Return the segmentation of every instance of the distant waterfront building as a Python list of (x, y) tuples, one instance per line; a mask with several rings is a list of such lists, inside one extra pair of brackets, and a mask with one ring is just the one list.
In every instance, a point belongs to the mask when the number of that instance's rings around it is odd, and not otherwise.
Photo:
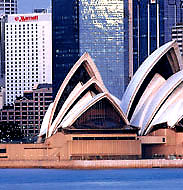
[(183, 55), (183, 23), (179, 23), (177, 24), (175, 25), (177, 26), (173, 26), (172, 29), (172, 40), (176, 40), (178, 44), (182, 57)]
[(13, 105), (9, 106), (4, 106), (4, 107), (0, 112), (0, 121), (3, 122), (11, 123), (15, 123), (19, 125), (23, 131), (24, 135), (24, 137), (31, 136), (35, 136), (39, 134), (39, 130), (41, 126), (43, 118), (47, 110), (49, 105), (52, 101), (52, 85), (50, 84), (39, 84), (32, 89), (34, 90), (26, 91), (25, 91), (22, 97), (17, 97)]
[(118, 0), (108, 1), (98, 0), (100, 1), (90, 0), (82, 0), (78, 1), (72, 0), (54, 0), (52, 5), (53, 15), (53, 92), (55, 96), (61, 84), (69, 71), (81, 55), (85, 52), (89, 53), (96, 64), (102, 76), (105, 85), (110, 92), (119, 98), (121, 98), (124, 91), (129, 81), (129, 14), (132, 12), (128, 10), (131, 5), (131, 1), (123, 0), (125, 1)]
[(135, 72), (139, 66), (152, 52), (165, 43), (171, 40), (171, 32), (172, 26), (174, 26), (178, 23), (182, 22), (183, 18), (183, 0), (133, 0), (133, 64), (132, 62), (133, 68), (133, 72)]
[(0, 3), (0, 16), (7, 14), (16, 14), (17, 12), (17, 0), (1, 0)]
[(51, 22), (51, 13), (34, 13), (32, 14), (22, 14), (8, 15), (8, 20), (5, 26), (5, 76), (6, 98), (6, 104), (10, 104), (13, 103), (17, 96), (22, 96), (24, 91), (31, 90), (36, 84), (45, 83), (52, 83), (52, 38), (51, 34), (52, 29)]

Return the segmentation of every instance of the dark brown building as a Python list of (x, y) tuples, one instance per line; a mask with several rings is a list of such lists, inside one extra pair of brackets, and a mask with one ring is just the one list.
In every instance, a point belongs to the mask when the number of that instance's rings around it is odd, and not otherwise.
[(39, 132), (43, 118), (47, 110), (49, 105), (52, 101), (52, 88), (51, 84), (39, 84), (31, 91), (25, 91), (23, 97), (17, 97), (14, 103), (14, 105), (4, 106), (2, 110), (0, 112), (0, 121), (9, 123), (9, 122), (18, 124), (22, 128), (24, 135), (24, 137), (29, 137), (36, 136), (40, 133)]

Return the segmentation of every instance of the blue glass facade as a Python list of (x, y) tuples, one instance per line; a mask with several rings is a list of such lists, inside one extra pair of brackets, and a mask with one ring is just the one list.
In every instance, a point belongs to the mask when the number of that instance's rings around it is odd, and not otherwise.
[(133, 0), (133, 71), (135, 72), (139, 66), (147, 57), (151, 53), (160, 46), (167, 42), (171, 40), (171, 29), (173, 25), (182, 21), (183, 9), (182, 11), (183, 0), (144, 0)]
[(122, 0), (114, 0), (112, 1), (102, 0), (53, 0), (53, 58), (54, 56), (53, 63), (54, 67), (53, 72), (53, 83), (56, 83), (57, 87), (53, 84), (54, 91), (56, 92), (60, 84), (63, 80), (71, 67), (76, 61), (84, 52), (88, 52), (91, 56), (100, 72), (105, 85), (111, 93), (119, 98), (121, 98), (124, 91), (129, 81), (128, 44), (128, 0), (120, 1)]
[(54, 96), (55, 96), (59, 88), (69, 71), (73, 65), (79, 58), (79, 30), (78, 9), (78, 1), (74, 0), (53, 0), (52, 3), (53, 11), (52, 15), (53, 15), (53, 65), (53, 92)]

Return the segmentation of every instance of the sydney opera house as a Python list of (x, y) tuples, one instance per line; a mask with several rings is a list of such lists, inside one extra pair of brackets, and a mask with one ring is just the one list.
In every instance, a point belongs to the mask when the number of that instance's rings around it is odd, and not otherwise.
[[(61, 86), (53, 103), (51, 103), (44, 118), (40, 132), (39, 139), (37, 144), (21, 145), (0, 145), (0, 158), (14, 160), (12, 159), (31, 160), (111, 160), (129, 159), (152, 158), (163, 158), (167, 159), (176, 158), (183, 158), (183, 69), (183, 62), (176, 42), (171, 41), (155, 51), (144, 61), (135, 74), (129, 84), (121, 100), (115, 97), (106, 89), (99, 72), (96, 67), (90, 56), (86, 53), (77, 61), (66, 77)], [(16, 150), (12, 147), (16, 146)]]

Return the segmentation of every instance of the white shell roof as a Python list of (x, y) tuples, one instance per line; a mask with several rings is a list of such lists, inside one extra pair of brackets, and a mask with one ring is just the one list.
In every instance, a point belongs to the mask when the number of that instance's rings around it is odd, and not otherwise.
[[(110, 94), (106, 93), (101, 93), (93, 97), (90, 96), (90, 97), (91, 98), (87, 97), (81, 101), (81, 103), (79, 103), (76, 105), (74, 107), (64, 119), (59, 127), (65, 128), (66, 127), (70, 126), (86, 111), (92, 106), (99, 101), (104, 98), (107, 98), (118, 111), (122, 117), (125, 123), (128, 124), (130, 124), (129, 123), (126, 117), (120, 108), (116, 103), (111, 97)], [(87, 101), (86, 99), (87, 98)]]
[(141, 97), (133, 114), (130, 122), (133, 126), (137, 126), (141, 128), (143, 123), (144, 118), (149, 109), (149, 105), (159, 89), (166, 81), (161, 75), (157, 74), (155, 74), (155, 75), (151, 81), (148, 85), (146, 89)]
[(104, 85), (100, 83), (96, 80), (96, 78), (92, 77), (94, 78), (92, 78), (85, 84), (84, 85), (80, 83), (79, 82), (70, 94), (69, 97), (68, 97), (60, 110), (60, 111), (58, 115), (52, 124), (49, 131), (49, 137), (52, 133), (55, 129), (56, 129), (59, 124), (70, 107), (79, 96), (89, 87), (94, 84), (95, 85), (99, 88), (101, 92), (106, 92), (106, 93), (108, 92)]
[(40, 132), (38, 136), (42, 136), (46, 134), (48, 129), (48, 125), (51, 112), (53, 107), (53, 103), (52, 102), (49, 106), (47, 111), (44, 117), (41, 127)]
[(183, 102), (183, 82), (179, 87), (175, 89), (173, 93), (168, 97), (168, 99), (162, 106), (158, 112), (153, 119), (151, 123), (146, 132), (147, 133), (153, 126), (158, 124), (161, 123), (167, 123), (169, 127), (173, 127), (177, 122), (179, 119), (183, 114), (183, 108), (182, 110)]
[(159, 110), (159, 109), (164, 102), (177, 86), (183, 82), (183, 71), (179, 71), (170, 77), (166, 82), (159, 90), (156, 94), (155, 96), (149, 105), (149, 107), (148, 111), (144, 117), (143, 121), (141, 134), (145, 133), (144, 132), (149, 126), (152, 121), (152, 120), (155, 116)]
[[(161, 58), (161, 57), (168, 52), (171, 48), (175, 46), (176, 47), (177, 45), (175, 41), (171, 41), (162, 46), (153, 52), (143, 63), (138, 69), (130, 82), (122, 98), (121, 105), (121, 107), (124, 112), (124, 113), (128, 115), (130, 108), (138, 90), (146, 77), (151, 70), (154, 66)], [(180, 65), (181, 69), (182, 67), (182, 60), (181, 60), (179, 51), (177, 51), (177, 48), (174, 48), (175, 52), (177, 55), (178, 61)]]
[(63, 114), (69, 109), (69, 105), (70, 101), (72, 101), (75, 97), (76, 96), (77, 96), (80, 90), (81, 90), (83, 85), (80, 83), (79, 82), (70, 94), (69, 96), (64, 103), (58, 114), (56, 118), (52, 124), (49, 130), (48, 138), (50, 136), (51, 136), (52, 133), (55, 127), (59, 122), (62, 118)]
[(120, 106), (121, 102), (118, 98), (110, 93), (110, 95), (116, 103)]
[[(126, 124), (130, 124), (129, 123), (125, 115), (120, 108), (120, 100), (109, 93), (107, 89), (105, 87), (103, 83), (99, 73), (95, 65), (90, 57), (86, 52), (73, 67), (66, 77), (59, 90), (55, 99), (54, 103), (50, 106), (48, 111), (46, 115), (45, 116), (41, 130), (40, 136), (46, 133), (47, 133), (47, 137), (49, 137), (56, 132), (59, 127), (63, 127), (63, 128), (71, 126), (76, 119), (80, 116), (88, 109), (102, 98), (107, 98), (115, 108), (116, 108)], [(84, 84), (80, 82), (76, 85), (65, 101), (52, 124), (51, 123), (58, 102), (65, 88), (69, 81), (82, 63), (84, 62), (82, 61), (87, 61), (87, 63), (84, 63), (90, 73), (93, 73), (89, 81), (88, 81)], [(89, 88), (91, 85), (95, 85), (97, 89), (101, 92), (97, 95), (91, 91), (87, 88)], [(75, 101), (83, 92), (87, 90), (88, 89), (88, 92), (76, 102)], [(70, 111), (69, 109), (73, 103), (77, 103), (73, 106)]]
[(72, 125), (74, 121), (78, 118), (78, 115), (80, 115), (83, 109), (89, 105), (91, 101), (91, 100), (95, 99), (89, 91), (85, 96), (81, 99), (80, 100), (72, 109), (68, 114), (63, 120), (61, 123), (61, 127), (64, 128), (65, 128)]
[(64, 90), (67, 85), (69, 81), (77, 70), (81, 64), (85, 61), (88, 63), (86, 64), (84, 63), (90, 73), (94, 74), (95, 77), (97, 81), (99, 81), (102, 85), (103, 83), (102, 79), (99, 72), (96, 66), (91, 58), (88, 53), (84, 53), (77, 62), (76, 62), (67, 75), (65, 79), (61, 85), (59, 90), (54, 101), (54, 103), (51, 114), (50, 115), (48, 127), (49, 130), (51, 127), (52, 120), (58, 103), (61, 96), (64, 91)]

